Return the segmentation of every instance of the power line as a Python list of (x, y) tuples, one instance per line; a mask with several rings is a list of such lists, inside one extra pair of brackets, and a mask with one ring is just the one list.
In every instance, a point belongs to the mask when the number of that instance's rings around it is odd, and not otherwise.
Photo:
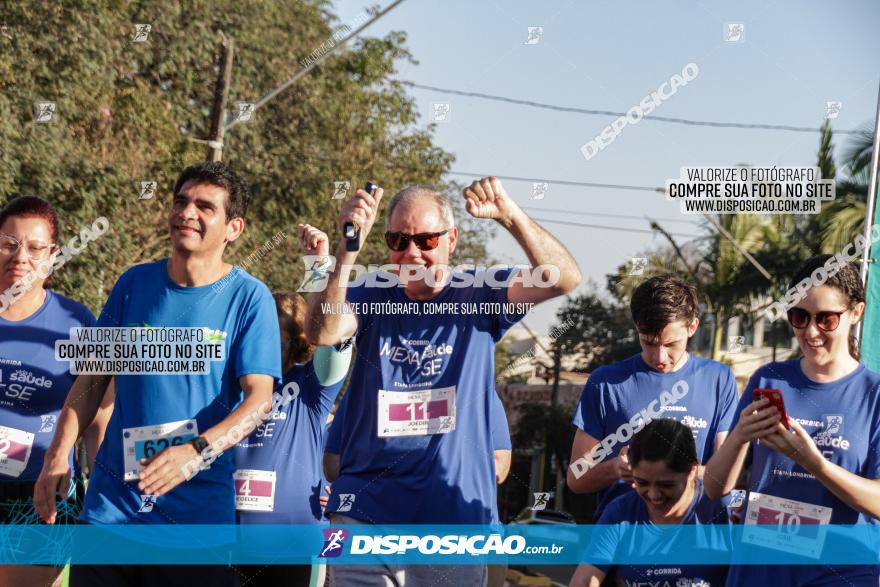
[[(605, 225), (599, 225), (557, 220), (539, 218), (531, 217), (535, 221), (552, 223), (591, 228), (627, 232), (632, 232), (648, 234), (653, 234), (655, 231), (647, 229), (641, 229), (609, 226)], [(694, 235), (678, 233), (668, 233), (677, 236), (687, 238), (699, 238), (699, 235)]]
[[(612, 184), (549, 179), (532, 178), (511, 176), (494, 175), (495, 178), (515, 181), (538, 182), (544, 182), (559, 185), (567, 185), (574, 186), (632, 190), (659, 192), (665, 192), (665, 188), (656, 188), (648, 186), (637, 186), (618, 184)], [(447, 174), (474, 177), (486, 177), (486, 175), (471, 172), (455, 171), (448, 171)]]
[[(587, 212), (564, 210), (557, 210), (549, 208), (545, 208), (529, 206), (520, 206), (525, 210), (532, 210), (542, 212), (551, 212), (565, 214), (614, 218), (642, 220), (653, 220), (646, 216), (641, 216), (620, 214), (592, 212)], [(690, 224), (698, 224), (699, 221), (668, 218), (658, 218), (657, 221), (670, 222), (674, 222)]]
[[(568, 107), (476, 92), (470, 92), (407, 82), (402, 82), (414, 88), (434, 91), (451, 94), (509, 103), (562, 112), (619, 117), (626, 116), (624, 112)], [(681, 124), (693, 126), (703, 126), (723, 128), (733, 128), (775, 130), (798, 132), (821, 132), (820, 128), (785, 125), (777, 125), (754, 123), (744, 123), (709, 121), (698, 121), (687, 119), (650, 115), (642, 117), (645, 120)], [(861, 130), (834, 130), (834, 134), (861, 134)]]
[[(308, 65), (300, 69), (278, 86), (254, 103), (253, 107), (253, 111), (255, 111), (313, 69), (317, 65), (359, 33), (384, 16), (404, 0), (394, 0), (390, 5), (378, 12), (370, 19), (347, 35), (346, 37), (334, 43), (332, 47), (315, 59), (310, 61)], [(231, 114), (227, 120), (226, 129), (227, 131), (238, 123), (240, 119), (236, 116)]]

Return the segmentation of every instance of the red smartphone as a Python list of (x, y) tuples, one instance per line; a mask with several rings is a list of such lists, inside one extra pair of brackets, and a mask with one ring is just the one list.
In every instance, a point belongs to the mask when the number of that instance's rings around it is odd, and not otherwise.
[(779, 389), (757, 388), (753, 390), (753, 399), (756, 401), (763, 398), (769, 400), (770, 404), (778, 410), (780, 414), (780, 420), (786, 428), (789, 428), (789, 424), (782, 393)]

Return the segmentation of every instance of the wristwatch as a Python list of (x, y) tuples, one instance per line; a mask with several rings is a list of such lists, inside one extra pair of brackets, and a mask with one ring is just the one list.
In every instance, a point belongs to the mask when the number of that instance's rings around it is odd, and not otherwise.
[(194, 447), (200, 457), (203, 452), (209, 445), (208, 441), (202, 436), (199, 436), (195, 438), (188, 441), (188, 445), (189, 444)]

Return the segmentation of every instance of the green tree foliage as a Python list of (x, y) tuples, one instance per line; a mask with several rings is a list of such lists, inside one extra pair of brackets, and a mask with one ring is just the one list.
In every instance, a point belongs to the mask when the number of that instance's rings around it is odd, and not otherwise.
[[(567, 300), (557, 313), (559, 331), (563, 333), (553, 344), (561, 346), (561, 355), (575, 355), (583, 358), (583, 363), (578, 366), (578, 370), (590, 372), (603, 365), (622, 360), (640, 351), (638, 336), (629, 314), (628, 308), (617, 302), (603, 300), (594, 290)], [(568, 329), (565, 324), (572, 324)]]
[[(168, 256), (167, 213), (175, 180), (185, 166), (204, 160), (209, 114), (215, 80), (217, 40), (221, 32), (235, 39), (235, 55), (229, 103), (256, 101), (301, 67), (299, 63), (341, 28), (326, 1), (253, 3), (214, 1), (99, 2), (82, 0), (70, 2), (3, 3), (0, 20), (7, 28), (0, 45), (0, 203), (20, 194), (39, 194), (54, 203), (61, 214), (63, 243), (101, 215), (109, 218), (110, 230), (54, 276), (54, 287), (98, 310), (117, 277), (130, 265)], [(412, 183), (433, 184), (452, 192), (454, 187), (441, 182), (454, 157), (432, 143), (433, 127), (418, 125), (419, 109), (395, 74), (398, 61), (412, 61), (403, 32), (392, 32), (382, 38), (362, 38), (331, 57), (227, 133), (222, 157), (251, 183), (253, 195), (244, 236), (227, 251), (227, 260), (240, 264), (281, 231), (289, 237), (246, 268), (274, 289), (297, 289), (303, 273), (294, 231), (297, 222), (308, 222), (325, 230), (335, 240), (339, 233), (335, 218), (342, 200), (333, 200), (334, 181), (349, 181), (353, 190), (369, 179), (385, 187), (387, 196)], [(457, 257), (483, 262), (490, 223), (468, 220), (457, 203), (463, 235)], [(380, 220), (359, 259), (365, 264), (386, 262)], [(56, 112), (51, 123), (35, 122), (34, 103), (40, 101), (56, 102)], [(158, 189), (154, 198), (139, 200), (140, 181), (157, 181)], [(132, 42), (135, 23), (152, 25), (146, 43)]]

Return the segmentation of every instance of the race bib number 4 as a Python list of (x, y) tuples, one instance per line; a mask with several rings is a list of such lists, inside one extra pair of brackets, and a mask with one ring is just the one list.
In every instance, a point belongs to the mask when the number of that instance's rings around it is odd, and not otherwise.
[(276, 481), (276, 471), (253, 470), (239, 469), (233, 474), (236, 498), (236, 509), (243, 511), (257, 511), (270, 512), (274, 511), (274, 504)]
[(748, 502), (743, 533), (743, 542), (815, 559), (820, 558), (832, 512), (831, 508), (759, 493), (751, 492), (748, 497)]
[(380, 390), (378, 398), (378, 437), (387, 437), (440, 434), (455, 431), (455, 403), (456, 389), (454, 385), (449, 387), (418, 391), (409, 391), (405, 392)]
[(138, 480), (138, 474), (145, 468), (138, 462), (142, 459), (149, 459), (168, 447), (180, 445), (198, 436), (198, 428), (195, 420), (191, 419), (150, 426), (123, 429), (124, 481)]
[(0, 474), (18, 478), (26, 468), (31, 452), (34, 438), (34, 434), (28, 432), (7, 427), (0, 426)]

